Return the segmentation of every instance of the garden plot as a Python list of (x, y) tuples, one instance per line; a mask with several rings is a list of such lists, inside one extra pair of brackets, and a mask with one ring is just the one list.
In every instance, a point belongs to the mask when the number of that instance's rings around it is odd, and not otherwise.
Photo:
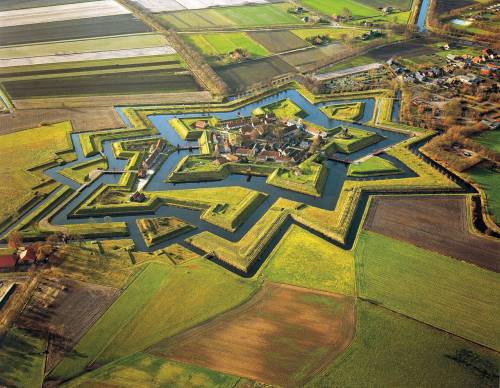
[(72, 4), (60, 5), (19, 10), (15, 10), (0, 12), (0, 27), (9, 27), (23, 25), (27, 25), (88, 18), (129, 14), (132, 12), (113, 0), (103, 0), (99, 1)]
[(220, 7), (227, 6), (233, 6), (249, 4), (264, 4), (269, 2), (266, 0), (132, 0), (138, 3), (143, 7), (153, 12), (163, 12), (176, 11), (186, 9), (201, 9), (220, 6)]
[(156, 47), (137, 49), (130, 49), (116, 50), (70, 54), (53, 55), (34, 57), (30, 57), (6, 59), (0, 59), (0, 68), (6, 67), (23, 66), (27, 66), (45, 64), (63, 63), (72, 62), (98, 60), (115, 59), (170, 55), (177, 53), (171, 46), (164, 46), (162, 47)]

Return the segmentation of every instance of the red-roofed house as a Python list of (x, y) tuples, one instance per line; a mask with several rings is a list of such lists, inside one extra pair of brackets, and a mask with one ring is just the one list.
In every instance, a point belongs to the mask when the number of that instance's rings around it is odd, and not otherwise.
[(4, 272), (13, 270), (15, 267), (17, 262), (17, 258), (16, 255), (12, 254), (7, 254), (9, 255), (0, 255), (0, 271)]

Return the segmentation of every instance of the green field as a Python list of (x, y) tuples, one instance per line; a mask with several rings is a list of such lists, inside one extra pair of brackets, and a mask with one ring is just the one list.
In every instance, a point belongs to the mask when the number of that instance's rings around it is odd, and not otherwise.
[(474, 167), (466, 172), (467, 175), (485, 191), (487, 202), (488, 212), (493, 215), (497, 223), (500, 223), (500, 174), (498, 170), (494, 171), (489, 169), (478, 167)]
[(309, 7), (322, 13), (329, 16), (336, 15), (340, 15), (345, 7), (350, 10), (354, 18), (363, 18), (376, 16), (381, 14), (377, 9), (370, 6), (366, 5), (359, 1), (351, 0), (336, 1), (328, 0), (301, 0), (301, 2), (304, 6)]
[(193, 365), (189, 365), (167, 360), (145, 353), (138, 353), (129, 357), (122, 359), (115, 363), (110, 364), (88, 373), (70, 382), (67, 387), (92, 386), (145, 387), (150, 386), (152, 381), (158, 386), (175, 388), (192, 387), (202, 388), (209, 387), (218, 387), (233, 388), (241, 378), (231, 376), (204, 368)]
[(380, 157), (374, 156), (364, 161), (356, 164), (350, 164), (348, 171), (348, 176), (356, 176), (361, 177), (370, 176), (385, 175), (402, 173), (402, 171), (389, 161)]
[[(468, 387), (495, 387), (498, 382), (498, 365), (500, 361), (499, 355), (484, 348), (384, 309), (362, 301), (357, 302), (357, 326), (355, 338), (350, 347), (309, 383), (307, 387), (333, 387), (352, 388), (360, 386), (360, 381), (369, 382), (370, 387), (440, 387), (445, 388)], [(457, 355), (472, 352), (471, 357), (461, 361)]]
[(126, 289), (115, 302), (90, 329), (82, 338), (74, 349), (77, 354), (66, 356), (63, 360), (52, 373), (53, 377), (64, 379), (80, 374), (88, 364), (94, 361), (106, 347), (109, 342), (117, 335), (119, 329), (124, 326), (133, 319), (135, 315), (141, 311), (143, 307), (155, 294), (160, 287), (169, 271), (168, 266), (153, 263), (148, 265), (134, 280)]
[(372, 232), (362, 231), (355, 250), (357, 282), (357, 288), (360, 296), (373, 301), (393, 310), (441, 329), (494, 349), (500, 350), (500, 329), (498, 300), (500, 300), (500, 289), (499, 274), (398, 241)]
[(186, 40), (208, 57), (216, 57), (229, 54), (238, 48), (247, 50), (251, 58), (262, 57), (269, 55), (269, 52), (262, 46), (250, 38), (246, 33), (240, 32), (236, 32), (234, 33), (195, 34), (187, 35)]
[[(114, 335), (108, 343), (103, 353), (99, 355), (98, 362), (108, 362), (144, 349), (163, 339), (174, 335), (240, 304), (251, 296), (256, 288), (256, 282), (249, 282), (210, 262), (199, 260), (192, 260), (185, 264), (165, 269), (161, 268), (162, 278), (155, 288), (151, 290), (150, 297), (146, 300), (142, 301), (141, 308), (125, 322), (119, 320), (114, 322), (123, 322), (122, 326), (113, 330)], [(151, 288), (143, 281), (141, 285), (146, 291)]]
[(265, 277), (276, 282), (285, 283), (307, 288), (311, 288), (349, 295), (353, 295), (355, 286), (354, 271), (354, 261), (352, 253), (337, 247), (331, 244), (296, 225), (292, 225), (274, 249), (267, 259), (268, 263), (263, 272)]
[(0, 345), (0, 364), (1, 368), (0, 377), (0, 385), (16, 387), (40, 387), (42, 386), (45, 363), (45, 356), (43, 353), (46, 347), (46, 339), (42, 337), (38, 337), (24, 330), (17, 328), (12, 328), (8, 332)]
[(500, 153), (500, 130), (487, 130), (489, 131), (484, 131), (479, 134), (479, 135), (474, 137), (473, 140), (478, 143), (479, 143), (484, 146), (495, 151), (495, 152)]
[(290, 5), (286, 3), (278, 3), (276, 4), (240, 6), (181, 11), (161, 14), (157, 17), (167, 26), (179, 30), (191, 30), (206, 29), (224, 27), (240, 27), (261, 26), (284, 25), (295, 25), (302, 24), (299, 18), (294, 15), (287, 12)]

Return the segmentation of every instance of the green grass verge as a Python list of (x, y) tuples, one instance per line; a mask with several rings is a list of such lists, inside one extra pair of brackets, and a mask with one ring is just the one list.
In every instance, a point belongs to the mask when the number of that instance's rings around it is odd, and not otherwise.
[(167, 360), (145, 353), (141, 352), (102, 367), (94, 371), (88, 373), (70, 382), (67, 387), (94, 386), (115, 386), (128, 387), (149, 386), (153, 380), (158, 386), (175, 388), (192, 387), (200, 388), (211, 387), (233, 388), (241, 378), (228, 375), (193, 365), (189, 365)]
[(467, 175), (477, 184), (482, 188), (486, 195), (487, 211), (493, 216), (497, 223), (500, 223), (500, 172), (480, 167), (476, 167), (469, 170), (465, 173)]
[(371, 232), (363, 231), (360, 236), (355, 250), (357, 281), (359, 295), (413, 318), (496, 350), (500, 350), (500, 325), (498, 325), (498, 300), (500, 300), (500, 289), (499, 274), (450, 258)]

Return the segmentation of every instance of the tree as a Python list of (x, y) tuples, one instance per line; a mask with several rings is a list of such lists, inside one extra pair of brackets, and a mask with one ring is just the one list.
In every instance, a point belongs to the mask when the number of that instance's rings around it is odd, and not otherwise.
[(22, 246), (23, 241), (23, 237), (20, 231), (13, 231), (9, 234), (8, 239), (8, 247), (12, 249), (16, 249)]
[(349, 8), (345, 7), (341, 10), (340, 14), (339, 15), (348, 20), (351, 20), (353, 15), (351, 10)]

